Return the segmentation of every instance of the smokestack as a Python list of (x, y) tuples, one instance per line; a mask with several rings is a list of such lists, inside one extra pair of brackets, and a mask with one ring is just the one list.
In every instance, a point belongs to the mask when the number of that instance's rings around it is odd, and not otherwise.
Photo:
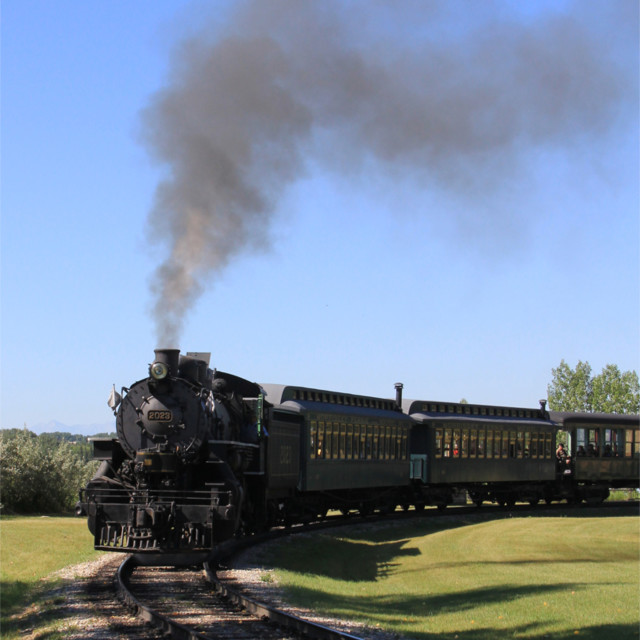
[(396, 403), (399, 408), (402, 409), (402, 401), (403, 387), (403, 383), (395, 383), (396, 397)]
[(154, 363), (163, 363), (167, 365), (169, 369), (169, 375), (174, 376), (178, 374), (179, 359), (180, 349), (154, 349), (155, 357)]

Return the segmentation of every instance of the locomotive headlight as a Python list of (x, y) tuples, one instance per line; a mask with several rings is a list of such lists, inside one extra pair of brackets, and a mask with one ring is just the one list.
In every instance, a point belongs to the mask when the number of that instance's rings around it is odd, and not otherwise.
[(162, 380), (168, 375), (169, 371), (169, 367), (165, 363), (159, 362), (155, 362), (150, 365), (150, 375), (156, 380)]

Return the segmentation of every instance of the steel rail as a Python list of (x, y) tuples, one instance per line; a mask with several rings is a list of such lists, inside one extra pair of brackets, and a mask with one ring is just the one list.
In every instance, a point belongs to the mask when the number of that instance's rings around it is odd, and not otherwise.
[(211, 637), (195, 631), (158, 612), (139, 601), (132, 593), (129, 586), (129, 579), (137, 565), (133, 556), (128, 556), (122, 563), (117, 571), (117, 578), (116, 585), (120, 596), (125, 603), (130, 607), (135, 610), (136, 614), (145, 621), (167, 633), (177, 640), (211, 640)]
[[(209, 562), (205, 562), (204, 567), (206, 577), (216, 593), (243, 608), (255, 617), (267, 620), (290, 632), (316, 640), (365, 640), (364, 638), (301, 618), (245, 595), (223, 584), (217, 577)], [(177, 640), (212, 640), (213, 636), (198, 632), (180, 623), (144, 604), (132, 593), (129, 584), (129, 579), (136, 567), (140, 566), (134, 556), (128, 556), (119, 567), (117, 573), (117, 586), (120, 597), (142, 619)], [(225, 543), (214, 556), (216, 563), (256, 544), (292, 533), (309, 529), (302, 526), (298, 531), (277, 531)]]
[(241, 551), (266, 541), (293, 534), (345, 525), (354, 523), (352, 522), (331, 523), (324, 522), (313, 525), (306, 525), (291, 529), (270, 531), (259, 535), (228, 541), (219, 546), (212, 558), (204, 563), (205, 576), (215, 591), (258, 617), (265, 618), (285, 629), (298, 633), (306, 637), (316, 640), (365, 640), (364, 638), (311, 621), (287, 612), (245, 594), (223, 583), (218, 577), (214, 567), (227, 560)]

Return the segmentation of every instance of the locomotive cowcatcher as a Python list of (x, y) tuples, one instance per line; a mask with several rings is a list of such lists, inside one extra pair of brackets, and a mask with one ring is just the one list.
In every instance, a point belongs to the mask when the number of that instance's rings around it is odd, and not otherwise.
[[(142, 553), (176, 554), (210, 552), (216, 544), (243, 530), (251, 530), (266, 519), (263, 500), (257, 505), (248, 504), (269, 489), (262, 480), (267, 454), (265, 435), (268, 429), (277, 431), (290, 428), (285, 411), (272, 413), (259, 385), (233, 375), (208, 369), (209, 354), (180, 355), (178, 349), (157, 349), (148, 376), (118, 393), (113, 389), (109, 402), (116, 416), (117, 438), (93, 438), (94, 458), (101, 461), (99, 469), (80, 495), (77, 512), (87, 516), (96, 549)], [(271, 451), (275, 459), (286, 461), (292, 454)]]

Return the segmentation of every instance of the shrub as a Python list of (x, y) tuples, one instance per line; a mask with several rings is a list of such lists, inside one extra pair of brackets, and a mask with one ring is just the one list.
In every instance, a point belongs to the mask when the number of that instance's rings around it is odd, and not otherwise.
[(94, 473), (96, 466), (95, 462), (86, 463), (70, 443), (61, 441), (56, 442), (48, 438), (39, 437), (25, 429), (21, 431), (0, 432), (0, 454), (1, 500), (3, 510), (19, 513), (61, 513), (72, 509), (78, 497), (78, 491)]

